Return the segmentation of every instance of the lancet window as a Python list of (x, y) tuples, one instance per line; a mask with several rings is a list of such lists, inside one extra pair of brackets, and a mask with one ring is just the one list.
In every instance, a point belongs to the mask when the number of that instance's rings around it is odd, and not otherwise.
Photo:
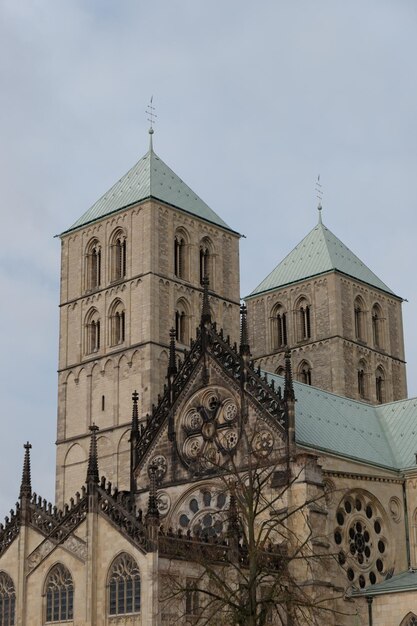
[(299, 366), (298, 371), (298, 377), (299, 381), (305, 384), (310, 385), (312, 384), (312, 372), (310, 364), (306, 361), (302, 361)]
[(366, 364), (364, 361), (360, 361), (359, 364), (357, 374), (357, 384), (358, 394), (361, 399), (366, 399), (367, 392), (366, 383)]
[(126, 257), (127, 249), (126, 236), (123, 231), (117, 231), (113, 236), (111, 240), (110, 249), (111, 259), (110, 257), (111, 273), (111, 280), (115, 281), (123, 279), (126, 275)]
[(311, 307), (307, 300), (303, 298), (299, 301), (297, 309), (298, 325), (298, 340), (301, 341), (306, 340), (311, 338)]
[(383, 320), (381, 308), (378, 304), (375, 304), (372, 309), (372, 323), (373, 343), (375, 347), (379, 348), (383, 347)]
[(200, 245), (200, 256), (199, 260), (200, 276), (200, 284), (203, 284), (203, 280), (206, 275), (210, 281), (210, 285), (213, 289), (213, 281), (214, 277), (213, 266), (213, 248), (211, 242), (208, 238), (204, 238)]
[(363, 342), (366, 341), (365, 322), (366, 322), (365, 313), (365, 306), (361, 297), (356, 297), (354, 304), (354, 318), (355, 338), (358, 340)]
[(91, 354), (98, 351), (100, 349), (101, 333), (101, 328), (99, 315), (97, 309), (92, 309), (87, 316), (85, 326), (85, 350), (86, 354)]
[(382, 403), (385, 401), (385, 391), (384, 386), (385, 380), (383, 369), (379, 366), (376, 371), (375, 379), (376, 393), (376, 398), (377, 402)]
[(141, 585), (140, 572), (136, 562), (130, 555), (123, 553), (116, 558), (111, 567), (109, 578), (109, 615), (119, 615), (139, 612), (141, 607)]
[(48, 576), (45, 587), (46, 603), (46, 623), (53, 622), (59, 622), (73, 619), (74, 586), (72, 577), (68, 569), (60, 563), (53, 567)]
[(101, 283), (101, 247), (99, 242), (95, 238), (88, 246), (86, 251), (85, 268), (85, 285), (87, 290), (97, 289)]
[(110, 319), (110, 345), (114, 346), (123, 343), (125, 340), (125, 330), (126, 326), (125, 311), (123, 303), (118, 299), (112, 306), (110, 310), (109, 321)]
[(15, 588), (12, 579), (4, 572), (0, 572), (0, 626), (14, 626), (15, 622), (15, 609), (16, 597)]
[(285, 347), (287, 344), (287, 314), (284, 309), (281, 305), (277, 305), (272, 312), (271, 325), (272, 345), (272, 349), (275, 350)]
[(188, 305), (185, 300), (180, 299), (177, 304), (175, 314), (175, 322), (176, 340), (180, 343), (185, 344), (189, 344), (189, 309)]

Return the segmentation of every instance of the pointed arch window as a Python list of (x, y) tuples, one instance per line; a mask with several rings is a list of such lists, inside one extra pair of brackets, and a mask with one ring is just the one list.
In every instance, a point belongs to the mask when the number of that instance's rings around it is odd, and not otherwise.
[(365, 330), (366, 326), (365, 305), (361, 297), (356, 297), (354, 304), (354, 318), (355, 338), (362, 342), (366, 342), (366, 334)]
[(298, 340), (303, 341), (311, 338), (311, 306), (307, 300), (303, 298), (299, 302), (297, 307), (298, 327)]
[(100, 349), (101, 335), (101, 328), (99, 315), (96, 309), (92, 309), (89, 313), (86, 318), (85, 329), (85, 354), (91, 354), (98, 351)]
[(401, 622), (400, 626), (417, 626), (417, 616), (413, 613), (408, 613), (404, 619)]
[(125, 341), (126, 325), (126, 318), (125, 311), (123, 303), (119, 300), (118, 300), (111, 306), (109, 318), (110, 322), (110, 345), (115, 346), (121, 344)]
[(213, 283), (214, 279), (213, 254), (213, 247), (211, 242), (209, 238), (204, 238), (201, 242), (200, 247), (199, 258), (199, 262), (200, 284), (203, 284), (203, 280), (206, 275), (209, 278), (211, 290), (214, 286)]
[(378, 367), (376, 371), (375, 380), (376, 395), (376, 399), (378, 403), (383, 403), (385, 400), (385, 381), (384, 372), (382, 368)]
[(357, 387), (359, 398), (366, 399), (367, 395), (366, 380), (366, 364), (364, 361), (360, 361), (359, 364), (357, 374)]
[(312, 371), (311, 367), (309, 363), (305, 361), (304, 361), (300, 363), (298, 370), (298, 377), (299, 381), (305, 384), (310, 385), (312, 384)]
[(140, 612), (141, 604), (141, 585), (140, 572), (136, 562), (130, 555), (123, 553), (116, 558), (111, 567), (109, 575), (109, 615), (120, 615)]
[(176, 340), (180, 343), (185, 344), (189, 344), (189, 308), (188, 304), (185, 300), (181, 299), (177, 303), (175, 314), (175, 322)]
[(74, 592), (73, 579), (68, 569), (60, 563), (53, 567), (48, 576), (45, 587), (46, 603), (46, 623), (64, 621), (73, 619), (73, 610)]
[(377, 304), (375, 304), (372, 309), (372, 325), (373, 343), (375, 347), (383, 348), (383, 319), (381, 307)]
[(101, 283), (101, 247), (99, 242), (95, 238), (88, 246), (86, 251), (85, 276), (85, 286), (86, 290), (91, 290), (99, 288)]
[(271, 320), (272, 324), (271, 332), (272, 338), (272, 349), (275, 350), (285, 347), (287, 344), (287, 313), (281, 305), (277, 305), (272, 312), (272, 316)]
[(111, 272), (111, 280), (115, 281), (123, 279), (126, 275), (126, 259), (127, 247), (126, 236), (123, 231), (117, 231), (113, 236), (111, 240), (110, 249), (111, 256), (110, 260)]
[(15, 622), (15, 611), (16, 597), (15, 588), (12, 579), (4, 572), (0, 572), (0, 626), (14, 626)]

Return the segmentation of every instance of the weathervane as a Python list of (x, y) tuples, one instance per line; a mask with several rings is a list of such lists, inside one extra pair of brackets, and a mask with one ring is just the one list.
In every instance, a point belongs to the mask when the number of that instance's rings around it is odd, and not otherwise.
[(153, 124), (155, 123), (155, 119), (157, 116), (155, 113), (155, 108), (153, 105), (153, 94), (150, 99), (150, 102), (147, 107), (146, 112), (149, 117), (148, 118), (149, 123), (150, 121), (150, 125), (149, 134), (153, 134), (154, 130), (153, 129)]
[(317, 178), (315, 190), (316, 190), (316, 195), (318, 202), (318, 206), (317, 206), (319, 213), (319, 223), (321, 223), (322, 199), (323, 195), (322, 186), (320, 182), (320, 173)]

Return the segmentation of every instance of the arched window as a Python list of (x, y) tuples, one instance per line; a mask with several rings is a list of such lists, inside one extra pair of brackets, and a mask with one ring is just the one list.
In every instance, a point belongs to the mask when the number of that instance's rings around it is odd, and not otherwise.
[(188, 267), (188, 253), (187, 255), (188, 247), (188, 237), (186, 232), (182, 229), (178, 229), (176, 232), (174, 242), (174, 273), (177, 278), (187, 279), (189, 274)]
[(116, 558), (111, 567), (109, 575), (109, 615), (119, 615), (139, 612), (141, 605), (141, 585), (139, 569), (136, 562), (130, 555), (123, 553)]
[(376, 371), (375, 379), (376, 393), (376, 398), (377, 402), (382, 403), (385, 401), (385, 379), (384, 372), (382, 367), (378, 367)]
[(176, 340), (180, 343), (185, 344), (189, 344), (189, 319), (190, 321), (188, 304), (185, 300), (181, 299), (177, 302), (175, 314), (175, 322)]
[(310, 364), (306, 361), (302, 361), (299, 366), (298, 369), (298, 380), (303, 383), (309, 385), (313, 384), (312, 383), (312, 379), (311, 372), (312, 372)]
[(199, 260), (200, 276), (200, 284), (203, 284), (203, 280), (206, 275), (209, 278), (210, 286), (213, 290), (214, 275), (213, 256), (213, 247), (211, 242), (209, 238), (205, 238), (201, 241), (200, 248), (200, 256)]
[(125, 328), (126, 326), (125, 311), (123, 303), (119, 300), (116, 300), (112, 305), (110, 309), (109, 315), (110, 329), (109, 327), (110, 335), (110, 345), (114, 346), (121, 344), (125, 341)]
[(365, 309), (365, 305), (362, 299), (358, 296), (355, 300), (354, 305), (354, 318), (355, 338), (362, 342), (366, 342), (366, 324)]
[(272, 349), (275, 350), (285, 347), (287, 344), (287, 314), (282, 306), (279, 304), (274, 307), (272, 312), (271, 323), (271, 327)]
[(126, 275), (126, 236), (124, 232), (119, 230), (111, 237), (110, 250), (110, 256), (111, 280), (115, 281), (123, 279)]
[(372, 322), (373, 342), (374, 346), (379, 348), (383, 347), (383, 320), (381, 307), (377, 304), (374, 304), (372, 311)]
[(48, 576), (45, 584), (46, 606), (46, 622), (59, 622), (73, 619), (73, 609), (74, 589), (72, 577), (68, 569), (61, 564), (58, 564), (53, 567)]
[(93, 290), (98, 288), (101, 283), (101, 246), (97, 239), (95, 239), (89, 243), (86, 250), (85, 261), (85, 286), (86, 290)]
[(417, 616), (413, 613), (408, 613), (401, 622), (400, 626), (417, 626)]
[(91, 354), (98, 351), (100, 348), (100, 320), (98, 312), (96, 309), (92, 309), (86, 317), (85, 328), (85, 354)]
[(298, 340), (301, 341), (306, 340), (311, 338), (311, 306), (305, 298), (299, 300), (296, 311), (297, 311), (298, 323)]
[(0, 572), (0, 626), (14, 626), (15, 622), (15, 603), (16, 599), (15, 588), (12, 579), (4, 572)]
[(285, 368), (283, 366), (279, 366), (276, 370), (276, 374), (280, 376), (285, 377)]
[(361, 399), (366, 399), (367, 395), (366, 374), (366, 362), (362, 360), (358, 364), (357, 379), (357, 384), (358, 394)]

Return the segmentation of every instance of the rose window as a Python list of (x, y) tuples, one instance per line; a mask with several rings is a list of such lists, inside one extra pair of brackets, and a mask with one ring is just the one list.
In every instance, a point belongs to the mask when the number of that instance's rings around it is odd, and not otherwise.
[(272, 452), (274, 445), (274, 440), (273, 436), (271, 432), (267, 430), (262, 430), (256, 434), (253, 441), (253, 449), (254, 453), (257, 457), (262, 458), (266, 457)]
[(336, 515), (336, 521), (337, 525), (334, 532), (334, 540), (338, 550), (338, 559), (341, 566), (345, 569), (349, 582), (353, 585), (362, 588), (379, 582), (384, 579), (392, 564), (392, 559), (386, 537), (387, 522), (381, 506), (376, 500), (363, 492), (352, 492), (340, 502)]
[(235, 399), (231, 395), (229, 390), (219, 387), (198, 391), (188, 402), (180, 420), (177, 435), (178, 448), (184, 462), (195, 473), (200, 473), (222, 464), (236, 447), (239, 439), (238, 422), (238, 406)]
[(226, 503), (227, 499), (225, 493), (207, 489), (194, 492), (186, 501), (178, 514), (178, 518), (179, 526), (184, 532), (191, 531), (193, 536), (207, 537), (207, 538), (220, 535), (226, 529), (226, 516), (222, 512), (227, 509)]

